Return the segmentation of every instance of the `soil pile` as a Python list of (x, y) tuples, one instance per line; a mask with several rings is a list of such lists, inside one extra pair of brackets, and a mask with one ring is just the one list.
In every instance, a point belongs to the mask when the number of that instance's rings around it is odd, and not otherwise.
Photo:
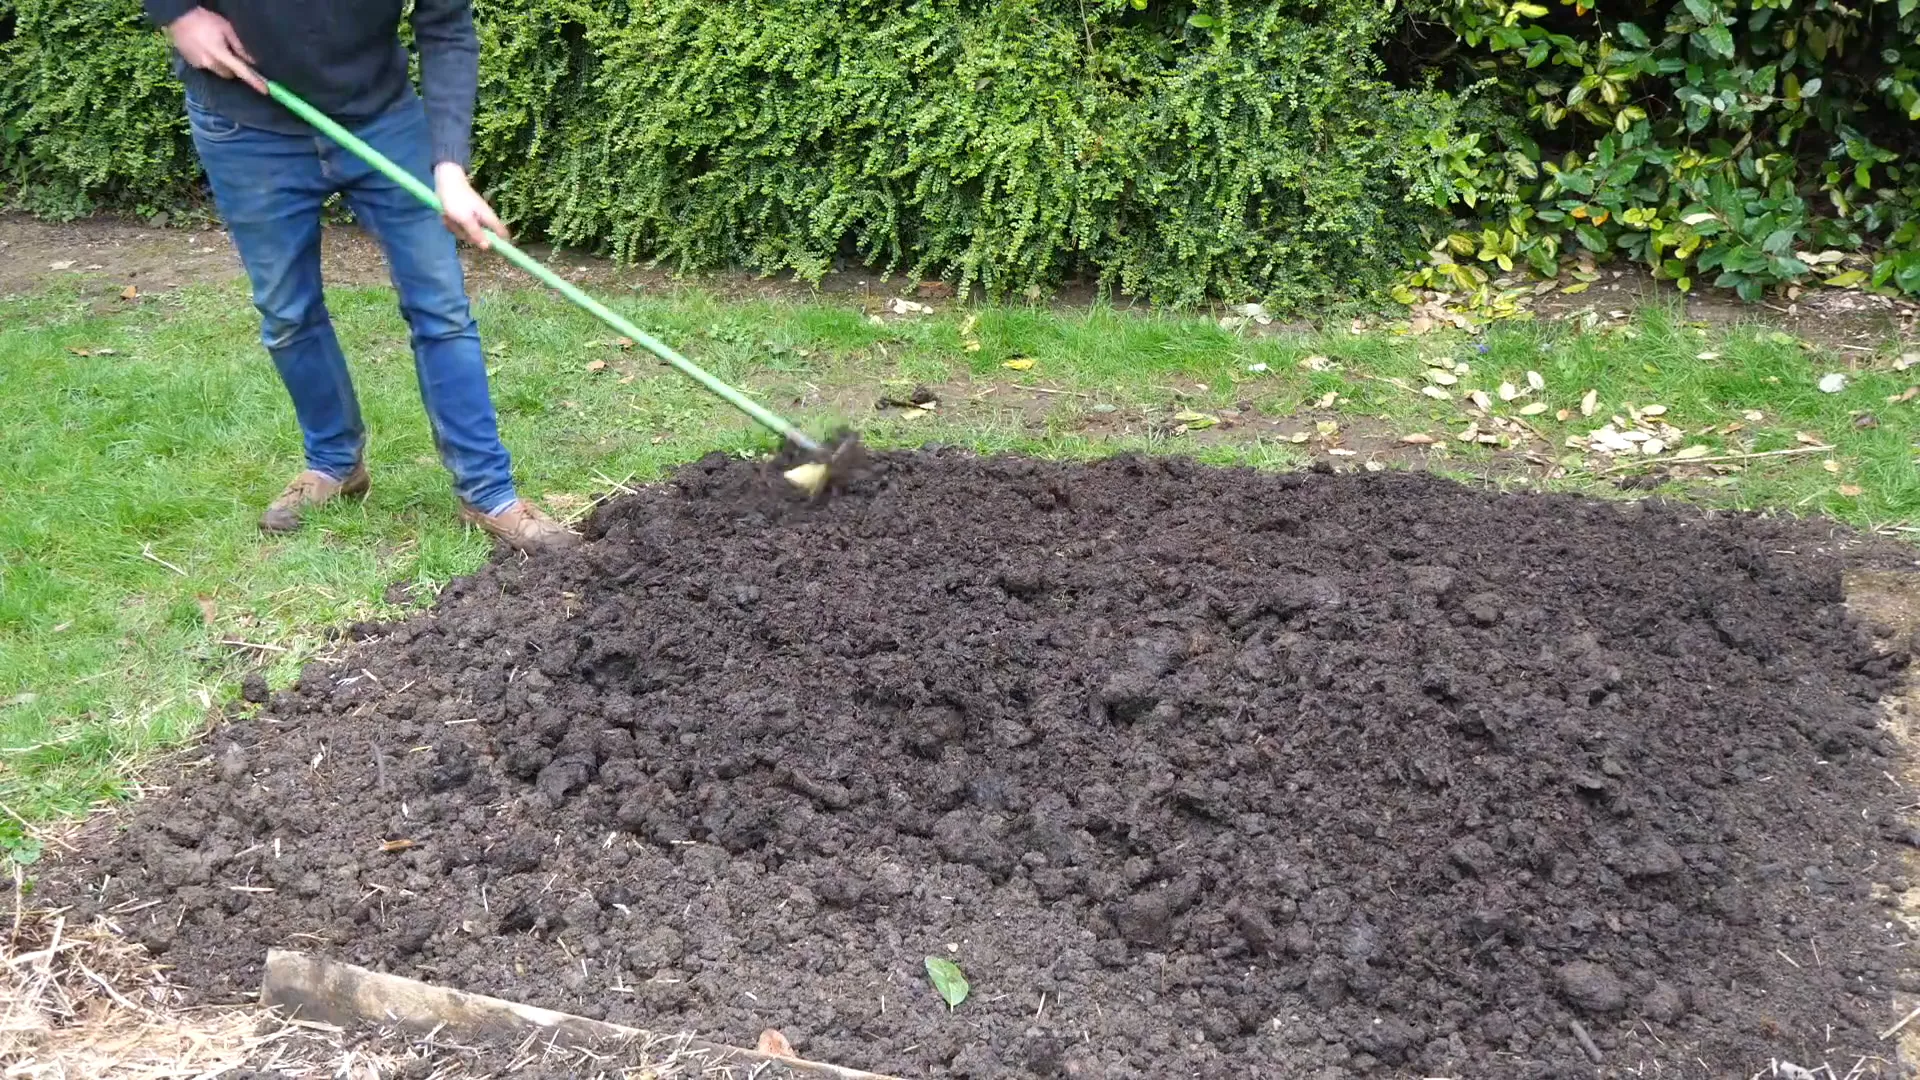
[[(1874, 705), (1905, 657), (1876, 655), (1840, 606), (1839, 567), (1816, 526), (1557, 497), (1496, 495), (1417, 475), (1269, 475), (1131, 458), (1078, 466), (940, 453), (883, 456), (850, 493), (818, 506), (781, 501), (754, 465), (712, 458), (602, 511), (576, 557), (497, 565), (449, 587), (432, 614), (380, 629), (216, 737), (202, 760), (134, 814), (124, 838), (82, 868), (102, 910), (214, 997), (253, 991), (267, 946), (286, 946), (589, 1016), (749, 1045), (763, 1026), (784, 1029), (804, 1056), (911, 1077), (1393, 1076), (1750, 1075), (1777, 1059), (1815, 1067), (1882, 1053), (1907, 934), (1875, 894), (1903, 888), (1894, 751)], [(926, 980), (927, 956), (951, 957), (972, 981), (972, 997), (950, 1014)]]

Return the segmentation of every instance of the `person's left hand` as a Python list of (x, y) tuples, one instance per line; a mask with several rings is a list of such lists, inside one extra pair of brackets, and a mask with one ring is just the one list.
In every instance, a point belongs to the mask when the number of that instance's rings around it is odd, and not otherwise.
[(464, 169), (452, 162), (443, 162), (434, 169), (436, 193), (442, 204), (443, 217), (449, 229), (478, 247), (489, 247), (488, 230), (503, 238), (510, 236), (507, 229), (484, 198), (472, 187)]

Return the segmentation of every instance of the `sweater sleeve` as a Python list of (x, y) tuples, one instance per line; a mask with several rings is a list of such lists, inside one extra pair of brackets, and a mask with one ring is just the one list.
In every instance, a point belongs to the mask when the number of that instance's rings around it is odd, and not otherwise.
[(193, 9), (199, 6), (196, 0), (144, 0), (145, 14), (155, 26), (162, 27), (169, 25)]
[[(427, 114), (434, 166), (450, 161), (465, 169), (470, 163), (471, 133), (478, 78), (478, 40), (474, 26), (470, 0), (416, 0), (411, 21), (420, 55), (422, 94)], [(147, 0), (150, 4), (174, 0)]]

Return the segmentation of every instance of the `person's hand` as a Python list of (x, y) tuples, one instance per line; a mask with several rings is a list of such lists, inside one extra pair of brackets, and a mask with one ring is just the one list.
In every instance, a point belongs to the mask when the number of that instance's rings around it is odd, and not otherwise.
[(222, 77), (241, 81), (263, 94), (267, 93), (266, 81), (252, 68), (254, 60), (226, 18), (203, 7), (194, 7), (165, 27), (165, 31), (174, 46), (190, 65)]
[(453, 162), (443, 162), (434, 169), (436, 192), (442, 204), (443, 217), (449, 229), (457, 235), (482, 248), (489, 247), (488, 230), (503, 238), (510, 236), (507, 229), (484, 198), (473, 189), (464, 169)]

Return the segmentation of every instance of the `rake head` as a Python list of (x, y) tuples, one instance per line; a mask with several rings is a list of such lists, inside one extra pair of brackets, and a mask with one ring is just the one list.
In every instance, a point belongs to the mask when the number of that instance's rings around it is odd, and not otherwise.
[(787, 482), (813, 500), (839, 487), (862, 470), (868, 459), (867, 453), (857, 434), (849, 430), (837, 433), (830, 441), (813, 451), (802, 451), (805, 460), (800, 464), (785, 469), (781, 475)]

